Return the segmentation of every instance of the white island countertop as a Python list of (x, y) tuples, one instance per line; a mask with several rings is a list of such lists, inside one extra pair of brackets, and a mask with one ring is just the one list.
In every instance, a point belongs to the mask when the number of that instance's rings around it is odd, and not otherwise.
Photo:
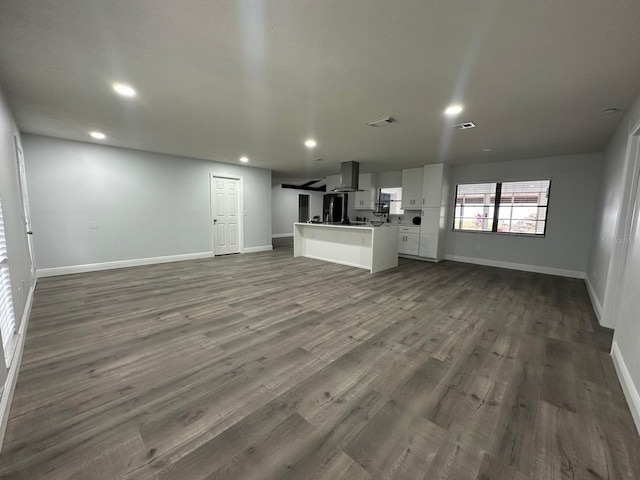
[(302, 223), (294, 223), (294, 257), (302, 256), (366, 269), (373, 273), (396, 267), (398, 262), (398, 225), (386, 223), (378, 227), (360, 224), (353, 225)]

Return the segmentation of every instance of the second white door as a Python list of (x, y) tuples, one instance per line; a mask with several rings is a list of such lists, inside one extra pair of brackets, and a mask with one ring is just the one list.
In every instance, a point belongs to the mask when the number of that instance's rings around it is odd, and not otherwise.
[(242, 226), (240, 198), (240, 180), (234, 178), (218, 177), (212, 176), (211, 178), (213, 229), (214, 255), (221, 255), (237, 253), (241, 253), (241, 230)]

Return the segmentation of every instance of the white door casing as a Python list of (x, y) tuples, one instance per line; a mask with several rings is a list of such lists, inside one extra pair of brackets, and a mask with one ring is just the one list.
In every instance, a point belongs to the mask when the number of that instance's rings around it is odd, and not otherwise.
[(241, 177), (211, 175), (211, 199), (213, 255), (222, 255), (242, 252), (243, 240), (242, 182), (242, 181)]

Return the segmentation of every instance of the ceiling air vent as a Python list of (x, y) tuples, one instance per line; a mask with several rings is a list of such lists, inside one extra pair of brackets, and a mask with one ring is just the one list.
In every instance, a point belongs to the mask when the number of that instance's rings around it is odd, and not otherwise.
[(460, 130), (471, 129), (469, 128), (474, 128), (477, 126), (472, 122), (466, 122), (464, 123), (453, 125), (453, 128)]
[(367, 122), (367, 126), (368, 125), (372, 127), (383, 126), (389, 124), (394, 123), (398, 120), (390, 116), (386, 116), (378, 119)]

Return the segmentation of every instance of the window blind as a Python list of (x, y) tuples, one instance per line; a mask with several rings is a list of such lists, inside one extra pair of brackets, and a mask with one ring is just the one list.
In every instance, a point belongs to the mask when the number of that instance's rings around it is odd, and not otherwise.
[(12, 339), (15, 333), (15, 319), (12, 300), (6, 241), (4, 223), (2, 211), (2, 205), (0, 202), (0, 330), (3, 348), (6, 350), (7, 346)]

